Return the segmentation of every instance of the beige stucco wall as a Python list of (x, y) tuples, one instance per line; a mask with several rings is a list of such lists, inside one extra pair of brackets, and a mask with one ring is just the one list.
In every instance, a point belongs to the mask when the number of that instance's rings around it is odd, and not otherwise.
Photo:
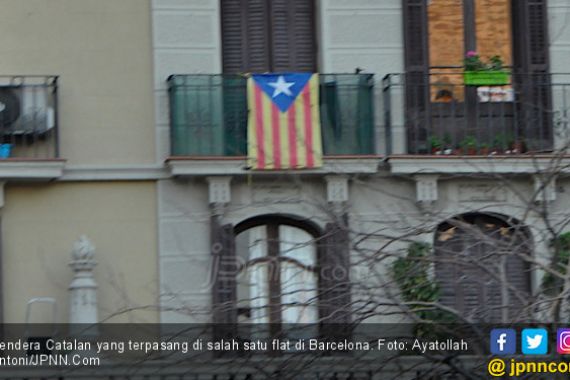
[[(158, 313), (153, 309), (157, 302), (157, 261), (156, 192), (154, 182), (110, 182), (106, 183), (68, 183), (25, 185), (10, 185), (6, 187), (5, 204), (2, 213), (4, 313), (6, 322), (24, 322), (26, 304), (29, 299), (35, 297), (56, 297), (59, 310), (58, 322), (66, 322), (68, 318), (68, 286), (72, 278), (72, 271), (68, 266), (72, 244), (82, 234), (87, 234), (96, 247), (95, 257), (99, 264), (95, 270), (95, 278), (98, 284), (99, 316), (102, 321), (115, 313), (131, 308), (139, 309), (130, 313), (123, 313), (107, 321), (114, 322), (156, 322)], [(49, 321), (48, 315), (34, 314), (34, 321)]]
[(0, 75), (11, 75), (48, 74), (60, 76), (59, 100), (60, 108), (59, 120), (61, 134), (60, 143), (61, 156), (71, 164), (122, 164), (154, 162), (154, 119), (152, 89), (152, 71), (150, 17), (150, 0), (52, 0), (48, 1), (26, 0), (0, 0), (0, 49), (2, 56), (0, 63)]

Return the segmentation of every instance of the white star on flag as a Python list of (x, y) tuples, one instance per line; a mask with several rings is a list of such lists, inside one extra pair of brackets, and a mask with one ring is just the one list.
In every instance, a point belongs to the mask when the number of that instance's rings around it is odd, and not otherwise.
[(273, 93), (272, 98), (274, 98), (282, 93), (288, 96), (292, 96), (292, 91), (291, 93), (290, 87), (294, 85), (296, 83), (294, 82), (286, 82), (283, 76), (279, 76), (276, 82), (271, 82), (267, 84), (275, 89)]

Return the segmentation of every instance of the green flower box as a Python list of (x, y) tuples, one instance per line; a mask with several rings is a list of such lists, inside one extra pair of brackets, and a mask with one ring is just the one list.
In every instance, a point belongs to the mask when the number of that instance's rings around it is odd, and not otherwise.
[(464, 71), (464, 84), (470, 86), (493, 86), (506, 85), (510, 83), (510, 76), (508, 72), (502, 71)]

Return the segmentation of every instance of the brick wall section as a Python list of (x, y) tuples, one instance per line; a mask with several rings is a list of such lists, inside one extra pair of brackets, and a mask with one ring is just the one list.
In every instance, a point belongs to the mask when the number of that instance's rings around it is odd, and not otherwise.
[[(430, 66), (454, 66), (461, 65), (464, 53), (463, 22), (463, 11), (462, 0), (430, 0), (428, 8), (428, 30), (429, 36)], [(463, 100), (463, 88), (457, 86), (464, 82), (459, 70), (433, 69), (430, 79), (432, 84), (435, 84), (431, 88), (431, 95), (432, 101), (436, 101), (437, 94), (442, 90), (446, 90), (451, 92), (456, 100)], [(435, 75), (434, 72), (446, 74)]]
[(512, 61), (511, 22), (511, 9), (509, 0), (476, 0), (476, 28), (477, 48), (480, 55), (486, 59), (491, 56), (496, 55), (500, 55), (508, 66)]
[[(429, 66), (459, 66), (463, 64), (464, 50), (463, 0), (430, 0), (428, 8), (428, 23), (430, 58)], [(492, 55), (500, 55), (508, 66), (512, 61), (511, 47), (511, 13), (509, 0), (475, 0), (475, 14), (477, 49), (482, 58), (486, 60)], [(432, 100), (435, 100), (436, 94), (443, 89), (451, 91), (455, 99), (459, 101), (463, 99), (463, 87), (458, 85), (463, 84), (462, 70), (453, 70), (433, 69), (432, 72), (443, 73), (431, 76), (432, 90)]]
[(428, 11), (428, 23), (429, 37), (430, 59), (430, 66), (447, 66), (460, 64), (464, 53), (463, 44), (463, 9), (461, 0), (433, 0), (429, 2)]

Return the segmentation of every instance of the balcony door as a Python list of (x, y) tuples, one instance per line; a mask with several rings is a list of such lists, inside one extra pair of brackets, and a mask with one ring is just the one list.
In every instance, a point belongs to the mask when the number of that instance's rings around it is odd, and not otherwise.
[[(473, 138), (481, 145), (495, 145), (500, 138), (504, 147), (513, 140), (523, 138), (532, 150), (543, 150), (551, 145), (551, 129), (549, 125), (548, 46), (546, 9), (546, 0), (403, 0), (405, 33), (406, 94), (408, 139), (408, 149), (414, 153), (429, 153), (431, 138), (455, 148), (468, 138)], [(501, 87), (488, 87), (464, 86), (463, 69), (463, 59), (468, 51), (476, 51), (485, 62), (492, 56), (500, 56), (504, 64), (513, 74), (509, 84)]]

